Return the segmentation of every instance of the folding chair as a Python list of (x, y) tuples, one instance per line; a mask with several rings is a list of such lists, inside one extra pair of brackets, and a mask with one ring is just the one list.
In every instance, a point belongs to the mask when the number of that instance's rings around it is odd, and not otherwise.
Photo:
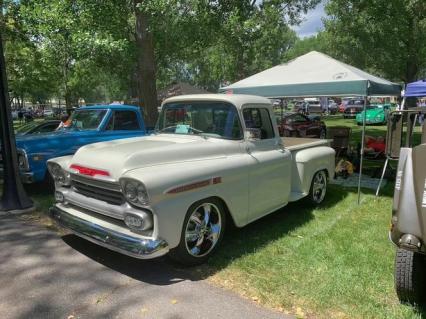
[[(396, 169), (391, 165), (391, 161), (396, 161), (399, 159), (399, 155), (402, 142), (403, 128), (404, 116), (399, 112), (393, 112), (389, 115), (387, 124), (386, 145), (386, 161), (385, 161), (380, 179), (376, 192), (376, 196), (378, 196), (388, 165), (393, 172)], [(409, 133), (411, 136), (413, 128), (409, 128)]]
[(349, 145), (350, 136), (352, 131), (351, 128), (340, 126), (336, 126), (334, 127), (329, 127), (327, 128), (328, 134), (328, 138), (332, 139), (331, 146), (336, 152), (336, 160), (342, 153), (347, 156), (347, 153)]

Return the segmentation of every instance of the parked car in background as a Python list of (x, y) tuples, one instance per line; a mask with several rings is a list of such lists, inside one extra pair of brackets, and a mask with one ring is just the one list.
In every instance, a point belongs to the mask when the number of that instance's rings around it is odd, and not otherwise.
[[(354, 100), (349, 100), (346, 105), (343, 113), (343, 117), (346, 118), (356, 118), (356, 114), (357, 114), (363, 111), (364, 107), (364, 100), (362, 99), (352, 99)], [(369, 107), (369, 105), (366, 106)]]
[(101, 106), (83, 107), (75, 110), (68, 121), (68, 127), (49, 133), (43, 134), (29, 134), (16, 137), (16, 142), (21, 179), (25, 183), (41, 182), (46, 180), (48, 176), (46, 163), (50, 158), (74, 154), (81, 146), (97, 142), (113, 140), (146, 135), (146, 130), (140, 108), (132, 106), (116, 105), (99, 105)]
[(311, 98), (307, 98), (300, 104), (299, 105), (297, 109), (297, 112), (304, 114), (317, 113), (323, 113), (323, 109), (318, 99)]
[[(355, 105), (359, 103), (363, 104), (364, 103), (362, 98), (345, 97), (347, 98), (341, 98), (341, 102), (338, 107), (338, 112), (343, 113), (348, 105)], [(360, 101), (362, 102), (359, 102)]]
[[(387, 119), (391, 108), (391, 104), (375, 104), (373, 105), (369, 105), (367, 108), (365, 117), (366, 119), (366, 124), (385, 124), (387, 123)], [(363, 124), (364, 116), (364, 111), (361, 112), (356, 115), (356, 121), (358, 125), (362, 125)]]
[(46, 117), (50, 117), (54, 116), (54, 114), (53, 110), (49, 110), (49, 109), (47, 110), (43, 110), (43, 116)]
[(34, 134), (46, 133), (55, 131), (58, 127), (61, 121), (59, 120), (46, 120), (44, 121), (33, 121), (23, 125), (17, 129), (16, 130), (15, 132), (16, 136), (21, 136), (25, 135)]
[(326, 126), (324, 122), (314, 116), (308, 116), (298, 113), (285, 113), (282, 118), (277, 118), (277, 123), (280, 136), (289, 137), (299, 137), (322, 138), (326, 138)]
[(293, 106), (292, 110), (296, 112), (299, 112), (299, 110), (304, 109), (305, 102), (302, 100), (293, 100)]
[(198, 94), (170, 98), (164, 101), (155, 134), (147, 137), (100, 143), (82, 147), (75, 155), (52, 159), (48, 162), (49, 170), (55, 180), (55, 193), (56, 203), (50, 211), (51, 217), (63, 227), (101, 246), (141, 259), (153, 258), (169, 253), (170, 257), (183, 264), (192, 265), (205, 262), (219, 246), (228, 225), (244, 226), (294, 201), (304, 198), (314, 206), (322, 203), (326, 194), (328, 179), (334, 177), (335, 153), (327, 140), (290, 138), (280, 138), (272, 106), (268, 99), (251, 95)]

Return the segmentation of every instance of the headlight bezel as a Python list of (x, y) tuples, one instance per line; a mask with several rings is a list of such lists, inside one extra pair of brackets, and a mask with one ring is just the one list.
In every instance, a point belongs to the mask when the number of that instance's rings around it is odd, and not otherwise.
[[(29, 171), (29, 163), (27, 154), (25, 150), (23, 149), (17, 149), (17, 160), (19, 169), (27, 171), (28, 169)], [(22, 159), (23, 166), (21, 163), (20, 159)]]
[(55, 182), (56, 183), (61, 186), (68, 187), (70, 186), (70, 173), (64, 169), (61, 165), (55, 162), (48, 162), (47, 164), (48, 170), (52, 177)]
[(125, 200), (131, 205), (143, 208), (144, 207), (148, 207), (150, 204), (150, 198), (147, 190), (145, 184), (138, 180), (132, 178), (124, 177), (119, 179), (119, 182), (121, 187), (121, 191), (123, 195)]

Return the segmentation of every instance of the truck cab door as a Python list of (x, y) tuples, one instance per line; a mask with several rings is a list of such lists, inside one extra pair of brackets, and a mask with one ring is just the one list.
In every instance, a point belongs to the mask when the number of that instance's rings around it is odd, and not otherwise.
[(138, 113), (134, 111), (130, 110), (114, 110), (100, 135), (100, 140), (106, 141), (114, 139), (126, 138), (139, 136), (143, 136), (145, 132), (144, 128), (141, 124)]
[(289, 198), (291, 182), (291, 153), (283, 147), (281, 139), (272, 125), (270, 109), (263, 107), (247, 107), (243, 109), (243, 114), (246, 130), (257, 130), (260, 134), (259, 139), (246, 138), (245, 145), (246, 151), (248, 155), (249, 195), (249, 216), (248, 221), (254, 220), (286, 204)]

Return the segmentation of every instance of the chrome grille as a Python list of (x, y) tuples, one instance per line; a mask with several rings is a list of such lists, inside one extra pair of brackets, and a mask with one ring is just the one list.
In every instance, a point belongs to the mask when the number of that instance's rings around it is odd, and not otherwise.
[(75, 192), (88, 197), (103, 201), (113, 205), (121, 205), (125, 202), (123, 194), (121, 192), (121, 186), (117, 183), (109, 182), (105, 181), (95, 180), (91, 178), (83, 177), (75, 174), (71, 174), (71, 184)]

